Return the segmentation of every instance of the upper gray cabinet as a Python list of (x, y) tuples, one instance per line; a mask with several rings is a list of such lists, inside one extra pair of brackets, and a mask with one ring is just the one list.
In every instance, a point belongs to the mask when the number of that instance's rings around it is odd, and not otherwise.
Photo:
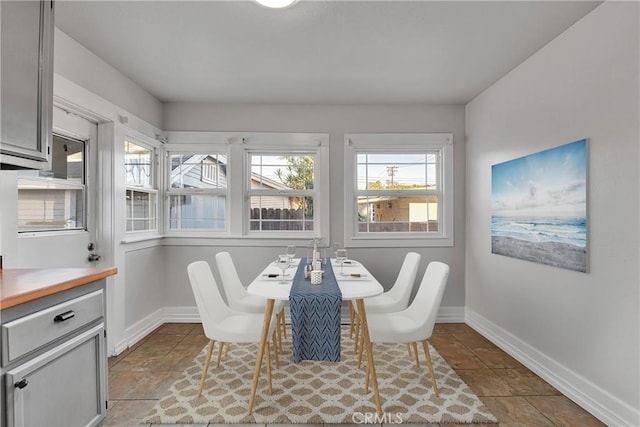
[(40, 169), (48, 167), (52, 126), (53, 82), (54, 4), (52, 0), (38, 1), (0, 1), (0, 91), (1, 95), (0, 126), (0, 163), (3, 169), (23, 168)]

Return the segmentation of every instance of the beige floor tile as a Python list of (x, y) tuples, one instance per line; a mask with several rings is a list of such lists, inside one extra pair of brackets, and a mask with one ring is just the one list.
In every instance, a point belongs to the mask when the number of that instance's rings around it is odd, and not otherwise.
[(197, 334), (192, 334), (194, 335), (189, 335), (180, 340), (176, 348), (177, 349), (187, 346), (194, 346), (202, 348), (208, 344), (209, 340), (206, 336)]
[(520, 369), (525, 367), (512, 357), (500, 349), (498, 348), (479, 348), (472, 350), (474, 355), (480, 359), (487, 367), (499, 369)]
[(456, 370), (459, 369), (486, 369), (487, 367), (484, 363), (469, 350), (465, 348), (461, 349), (450, 350), (447, 348), (440, 348), (436, 347), (436, 349), (444, 359), (448, 362), (450, 366)]
[(124, 399), (137, 399), (141, 400), (152, 399), (159, 399), (165, 395), (169, 387), (175, 382), (182, 377), (181, 372), (163, 371), (155, 371), (147, 375), (143, 375), (134, 386), (124, 395)]
[(552, 427), (555, 425), (541, 413), (524, 398), (517, 396), (509, 397), (483, 397), (481, 399), (498, 420), (500, 426), (507, 426), (511, 425), (545, 427)]
[[(429, 341), (436, 349), (483, 400), (487, 406), (498, 418), (502, 427), (511, 425), (530, 426), (567, 425), (572, 426), (603, 425), (552, 387), (465, 324), (437, 324)], [(115, 357), (109, 358), (109, 418), (102, 424), (106, 426), (116, 425), (121, 426), (136, 425), (146, 414), (157, 400), (208, 343), (208, 339), (204, 336), (201, 324), (165, 324), (135, 345)], [(255, 427), (257, 424), (211, 424), (212, 427)], [(402, 424), (413, 427), (423, 426), (434, 427), (438, 424)], [(463, 427), (456, 424), (441, 424), (442, 427)], [(414, 363), (413, 359), (406, 355), (406, 363)], [(341, 424), (334, 427), (348, 427), (350, 424)], [(491, 424), (483, 424), (482, 427), (497, 427)], [(421, 367), (425, 363), (421, 352)], [(269, 424), (269, 426), (280, 427), (284, 425)], [(352, 424), (359, 427), (365, 424)], [(351, 341), (346, 345), (353, 346)]]
[(474, 333), (477, 332), (467, 325), (463, 323), (440, 323), (436, 325), (438, 330), (450, 333)]
[(190, 365), (201, 350), (186, 348), (187, 349), (174, 350), (168, 353), (164, 358), (161, 363), (158, 367), (159, 370), (164, 371), (169, 371), (182, 372)]
[(522, 368), (520, 369), (495, 369), (494, 372), (501, 378), (508, 383), (512, 390), (512, 394), (515, 395), (525, 396), (532, 395), (538, 396), (543, 395), (558, 395), (561, 393), (541, 378), (526, 368)]
[(166, 323), (156, 329), (153, 333), (155, 335), (188, 335), (197, 327), (201, 328), (201, 324), (187, 323)]
[(104, 427), (108, 426), (131, 427), (135, 426), (140, 427), (147, 425), (145, 424), (140, 424), (140, 420), (150, 411), (157, 401), (155, 400), (121, 400), (114, 405), (109, 407), (108, 415), (101, 425)]
[(442, 423), (438, 426), (443, 427), (471, 427), (469, 426), (478, 427), (498, 427), (501, 425), (497, 424), (476, 424), (472, 425), (468, 424), (446, 424)]
[(458, 370), (456, 371), (466, 384), (469, 385), (473, 392), (479, 396), (509, 396), (513, 394), (512, 390), (506, 381), (505, 381), (493, 371), (489, 369), (479, 369), (475, 370)]
[(204, 335), (204, 330), (202, 324), (195, 324), (193, 328), (190, 333), (190, 335)]
[(605, 425), (568, 398), (564, 396), (532, 396), (525, 399), (548, 418), (557, 426), (586, 427), (590, 427), (595, 426), (599, 427)]
[(110, 369), (110, 372), (123, 371), (129, 371), (140, 372), (153, 370), (157, 370), (162, 364), (166, 355), (170, 352), (166, 351), (152, 350), (136, 349), (116, 364)]
[(455, 333), (455, 332), (451, 334), (455, 339), (466, 347), (473, 350), (482, 348), (493, 349), (497, 347), (483, 336), (476, 332), (472, 333)]
[(118, 399), (122, 399), (131, 389), (135, 387), (138, 382), (144, 375), (140, 372), (111, 370), (108, 377), (108, 397), (113, 400)]

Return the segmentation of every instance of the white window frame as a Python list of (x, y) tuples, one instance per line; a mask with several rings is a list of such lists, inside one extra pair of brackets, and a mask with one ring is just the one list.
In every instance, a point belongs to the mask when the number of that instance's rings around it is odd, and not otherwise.
[[(317, 237), (314, 232), (320, 225), (320, 217), (315, 213), (316, 208), (319, 204), (320, 194), (316, 187), (316, 183), (320, 178), (320, 174), (316, 167), (316, 160), (318, 156), (318, 152), (315, 148), (307, 149), (270, 149), (266, 150), (261, 147), (260, 149), (249, 149), (245, 150), (245, 185), (246, 203), (244, 211), (250, 212), (251, 197), (267, 196), (273, 196), (280, 197), (284, 196), (301, 197), (312, 197), (314, 200), (314, 207), (313, 230), (250, 230), (250, 214), (247, 214), (245, 221), (245, 234), (251, 236), (259, 237), (263, 236), (290, 237), (302, 237), (308, 240)], [(288, 190), (252, 189), (251, 186), (251, 156), (258, 155), (272, 156), (276, 155), (287, 156), (310, 156), (314, 158), (314, 188), (309, 190), (302, 190), (292, 189)]]
[[(223, 232), (168, 230), (168, 205), (165, 209), (165, 236), (170, 239), (170, 243), (181, 244), (217, 244), (231, 246), (271, 246), (276, 239), (279, 245), (306, 245), (311, 238), (318, 237), (329, 243), (329, 135), (322, 133), (282, 133), (260, 132), (209, 132), (171, 131), (165, 133), (170, 142), (164, 146), (166, 152), (226, 152), (228, 162), (226, 195), (227, 219), (227, 230)], [(314, 173), (316, 177), (313, 190), (317, 192), (317, 203), (314, 203), (314, 230), (309, 232), (291, 231), (249, 231), (250, 203), (248, 188), (250, 168), (247, 152), (276, 153), (314, 153)], [(169, 188), (166, 188), (164, 200), (168, 199)], [(216, 238), (209, 240), (202, 240), (198, 243), (195, 239)], [(170, 174), (170, 169), (165, 166), (166, 174)], [(169, 182), (166, 176), (164, 181)]]
[[(345, 245), (351, 247), (453, 247), (454, 240), (453, 217), (454, 219), (453, 204), (454, 197), (453, 192), (453, 135), (449, 133), (424, 133), (422, 134), (345, 134), (345, 149), (344, 153), (345, 177)], [(438, 232), (404, 232), (358, 233), (357, 200), (359, 192), (357, 185), (357, 153), (404, 153), (438, 152), (436, 180), (438, 189), (422, 191), (421, 194), (433, 194), (438, 196)], [(388, 193), (398, 194), (395, 189)]]
[[(174, 143), (166, 144), (164, 148), (165, 166), (165, 192), (164, 196), (165, 202), (165, 215), (164, 227), (166, 236), (205, 237), (225, 237), (229, 236), (230, 212), (229, 188), (230, 178), (227, 174), (227, 188), (196, 189), (185, 189), (171, 188), (171, 166), (170, 161), (172, 154), (206, 154), (223, 155), (227, 157), (227, 173), (233, 170), (233, 166), (229, 164), (229, 148), (227, 144), (214, 143), (215, 139), (210, 143), (200, 143), (196, 144), (190, 143)], [(189, 195), (204, 195), (225, 196), (225, 228), (220, 230), (176, 229), (170, 229), (170, 204), (169, 202), (170, 196)], [(187, 141), (191, 141), (194, 139), (188, 136), (192, 132), (185, 132)]]
[[(53, 134), (61, 138), (71, 140), (82, 144), (83, 148), (83, 182), (80, 184), (57, 178), (40, 176), (21, 176), (19, 173), (17, 177), (18, 191), (22, 189), (26, 190), (40, 186), (44, 189), (61, 190), (77, 190), (81, 191), (82, 197), (83, 225), (80, 227), (67, 228), (63, 227), (59, 227), (43, 229), (23, 230), (18, 230), (18, 236), (44, 236), (60, 234), (65, 235), (73, 233), (86, 233), (89, 229), (89, 203), (87, 190), (89, 181), (88, 165), (89, 157), (89, 141), (84, 139), (80, 139), (65, 133), (53, 131)], [(17, 200), (19, 204), (19, 195)]]
[[(132, 130), (127, 130), (122, 141), (122, 167), (124, 170), (125, 154), (126, 156), (124, 145), (127, 141), (147, 149), (151, 151), (151, 176), (149, 185), (138, 185), (127, 183), (125, 174), (123, 181), (125, 185), (124, 216), (124, 232), (126, 236), (126, 240), (139, 238), (145, 236), (158, 236), (160, 233), (160, 228), (162, 223), (161, 218), (159, 182), (160, 182), (161, 169), (158, 161), (159, 155), (160, 143), (152, 139), (147, 136)], [(155, 195), (155, 228), (151, 228), (142, 230), (127, 230), (127, 223), (129, 220), (127, 209), (126, 197), (129, 191), (141, 192)], [(153, 218), (145, 218), (148, 220)]]
[[(241, 147), (244, 161), (243, 182), (244, 186), (242, 207), (243, 215), (243, 236), (256, 239), (268, 239), (287, 240), (307, 244), (310, 239), (317, 238), (330, 242), (329, 225), (329, 134), (293, 133), (260, 133), (246, 136)], [(250, 159), (250, 154), (263, 154), (267, 155), (280, 154), (288, 154), (297, 155), (310, 154), (314, 156), (314, 187), (312, 191), (302, 190), (293, 190), (284, 192), (281, 194), (301, 195), (311, 193), (314, 197), (314, 230), (310, 231), (278, 230), (250, 230), (250, 195), (257, 195), (264, 190), (250, 190), (250, 183), (251, 170)]]

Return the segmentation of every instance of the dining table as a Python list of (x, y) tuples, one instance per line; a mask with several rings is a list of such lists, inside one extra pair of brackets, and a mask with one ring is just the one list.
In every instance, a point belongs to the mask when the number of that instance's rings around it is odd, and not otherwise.
[[(379, 392), (374, 360), (366, 317), (364, 299), (382, 294), (384, 290), (382, 286), (361, 262), (354, 260), (348, 260), (340, 262), (335, 259), (326, 259), (322, 262), (330, 262), (339, 288), (342, 295), (342, 300), (348, 302), (352, 317), (356, 312), (360, 319), (362, 329), (363, 349), (366, 353), (367, 361), (367, 373), (365, 377), (365, 392), (368, 392), (369, 380), (370, 377), (377, 412), (380, 417), (383, 413)], [(266, 302), (263, 322), (253, 377), (251, 392), (247, 413), (249, 416), (252, 412), (266, 346), (269, 338), (268, 334), (274, 306), (276, 300), (288, 301), (294, 277), (300, 263), (304, 262), (304, 258), (296, 258), (292, 260), (291, 267), (284, 272), (284, 284), (283, 280), (283, 272), (276, 263), (269, 263), (265, 268), (250, 284), (246, 290), (249, 294), (265, 298)], [(358, 310), (352, 310), (350, 305), (355, 302)]]

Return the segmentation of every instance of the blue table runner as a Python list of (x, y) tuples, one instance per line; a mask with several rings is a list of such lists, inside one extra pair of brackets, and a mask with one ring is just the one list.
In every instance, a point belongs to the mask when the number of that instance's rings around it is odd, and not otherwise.
[(340, 333), (342, 296), (338, 285), (330, 261), (323, 265), (324, 274), (321, 285), (312, 285), (309, 279), (305, 279), (304, 275), (306, 264), (306, 259), (302, 258), (295, 274), (289, 296), (291, 317), (293, 352), (294, 363), (304, 360), (330, 361), (335, 362), (340, 361)]

